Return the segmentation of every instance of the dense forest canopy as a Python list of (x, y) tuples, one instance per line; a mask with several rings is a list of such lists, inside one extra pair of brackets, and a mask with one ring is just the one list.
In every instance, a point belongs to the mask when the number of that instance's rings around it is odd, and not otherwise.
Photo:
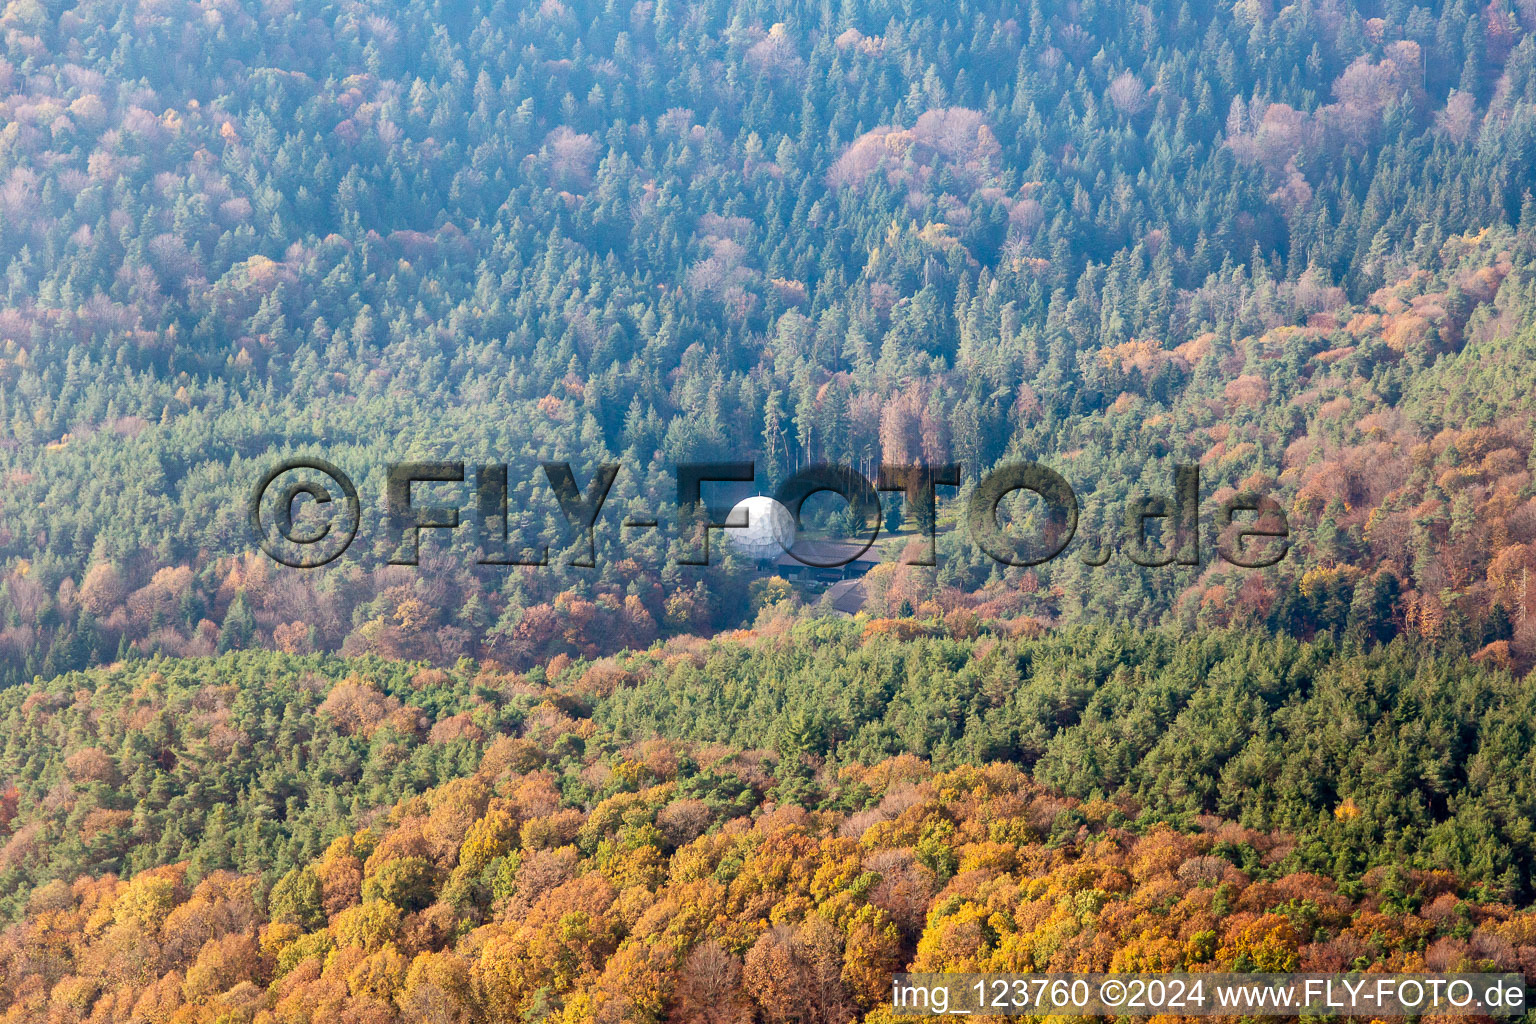
[[(4, 1022), (844, 1024), (890, 1020), (883, 993), (897, 971), (1536, 970), (1536, 616), (1536, 1), (898, 1), (335, 0), (8, 0), (0, 13), (0, 1014)], [(958, 466), (932, 514), (890, 491), (855, 608), (728, 552), (709, 568), (678, 564), (678, 466), (749, 461), (764, 493), (812, 464)], [(399, 565), (381, 514), (391, 464), (507, 464), (508, 533), (549, 565), (479, 565), (472, 526), (423, 537), (419, 565)], [(256, 549), (246, 499), (263, 473), (295, 456), (327, 459), (355, 478), (362, 501), (357, 542), (325, 568), (291, 569)], [(1034, 460), (1063, 475), (1082, 503), (1074, 546), (1041, 566), (1005, 566), (978, 547), (965, 510), (987, 472)], [(1173, 489), (1199, 467), (1200, 562), (1147, 568), (1118, 543), (1127, 508)], [(1233, 535), (1216, 510), (1241, 493), (1271, 497), (1290, 530), (1282, 562), (1246, 569), (1213, 556)], [(542, 461), (570, 462), (576, 492), (618, 463), (588, 569)], [(818, 500), (803, 524), (824, 540), (855, 526), (834, 500)], [(998, 519), (1015, 537), (1039, 528), (1042, 509), (1015, 494)], [(419, 492), (474, 519), (472, 477)], [(937, 564), (914, 565), (932, 526)]]
[[(1036, 458), (1064, 474), (1084, 498), (1084, 537), (1113, 527), (1128, 496), (1168, 491), (1174, 465), (1200, 463), (1209, 502), (1246, 487), (1273, 492), (1288, 512), (1296, 544), (1276, 569), (1141, 568), (1120, 555), (1094, 570), (1071, 555), (1034, 571), (998, 567), (942, 514), (939, 567), (889, 570), (890, 611), (981, 604), (1016, 620), (1258, 625), (1296, 634), (1400, 635), (1525, 669), (1536, 655), (1527, 583), (1536, 531), (1529, 476), (1536, 8), (1524, 3), (899, 3), (263, 3), (13, 3), (0, 16), (0, 423), (1, 674), (15, 682), (137, 653), (198, 654), (252, 646), (453, 659), (484, 655), (518, 666), (744, 624), (746, 567), (703, 572), (670, 565), (667, 536), (600, 531), (597, 570), (568, 567), (571, 538), (536, 461), (622, 462), (608, 516), (653, 514), (673, 497), (672, 469), (686, 460), (753, 459), (764, 488), (805, 463), (958, 462), (967, 488), (997, 462)], [(252, 562), (245, 492), (281, 454), (323, 454), (379, 501), (387, 463), (431, 458), (510, 463), (512, 530), (557, 552), (548, 570), (476, 569), (468, 535), (429, 539), (422, 571), (394, 571), (372, 522), (342, 561), (308, 574)]]
[(0, 877), (13, 925), (0, 936), (0, 1002), (11, 1019), (296, 1022), (331, 1014), (362, 1021), (880, 1021), (891, 972), (958, 970), (1536, 970), (1536, 919), (1530, 911), (1536, 698), (1524, 682), (1463, 660), (1418, 659), (1401, 640), (1368, 654), (1224, 630), (1193, 644), (1173, 633), (1082, 627), (1031, 640), (904, 629), (912, 620), (778, 620), (749, 637), (675, 641), (647, 652), (514, 674), (464, 661), (451, 672), (406, 662), (245, 652), (208, 660), (159, 658), (0, 693), (0, 770), (17, 782), (0, 800)]
[(465, 661), (450, 672), (397, 661), (244, 653), (206, 660), (154, 659), (0, 693), (0, 776), (11, 778), (0, 878), (12, 913), (40, 881), (186, 861), (194, 876), (219, 868), (271, 873), (298, 863), (393, 800), (469, 773), (485, 749), (505, 734), (539, 742), (565, 800), (586, 806), (602, 798), (584, 769), (591, 759), (654, 741), (750, 752), (775, 778), (755, 795), (733, 788), (721, 796), (747, 812), (763, 798), (814, 808), (838, 803), (836, 773), (844, 765), (914, 755), (939, 769), (1008, 762), (1066, 798), (1113, 801), (1130, 820), (1189, 828), (1210, 815), (1294, 837), (1285, 865), (1346, 880), (1389, 864), (1450, 872), (1484, 897), (1527, 902), (1535, 889), (1536, 693), (1525, 681), (1460, 660), (1420, 659), (1401, 641), (1366, 654), (1223, 629), (1195, 642), (1174, 633), (1081, 627), (1020, 640), (904, 620), (775, 620), (754, 635), (706, 642), (690, 639), (586, 663), (561, 657), (525, 676)]

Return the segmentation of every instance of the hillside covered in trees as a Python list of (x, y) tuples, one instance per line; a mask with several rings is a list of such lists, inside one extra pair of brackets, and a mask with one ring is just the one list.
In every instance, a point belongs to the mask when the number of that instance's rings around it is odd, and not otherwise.
[(583, 807), (604, 798), (591, 765), (651, 745), (743, 757), (756, 766), (752, 786), (702, 776), (694, 782), (742, 814), (767, 801), (816, 809), (850, 806), (836, 774), (844, 767), (911, 755), (944, 771), (964, 765), (1013, 764), (1063, 798), (1113, 802), (1130, 820), (1189, 828), (1210, 815), (1291, 835), (1285, 866), (1347, 880), (1392, 864), (1451, 873), (1486, 897), (1525, 902), (1536, 892), (1535, 692), (1525, 680), (1460, 659), (1422, 659), (1401, 642), (1368, 653), (1220, 630), (1203, 639), (1098, 627), (1018, 640), (910, 620), (776, 620), (759, 632), (708, 642), (691, 639), (589, 663), (560, 658), (526, 675), (464, 661), (452, 672), (395, 661), (249, 653), (210, 659), (155, 659), (0, 692), (0, 775), (13, 786), (1, 799), (0, 912), (17, 913), (37, 885), (83, 872), (127, 874), (180, 860), (196, 875), (223, 868), (272, 874), (316, 856), (335, 835), (366, 824), (377, 809), (471, 773), (487, 749), (516, 736), (519, 765), (550, 771), (565, 801)]
[[(1141, 568), (1120, 555), (1094, 570), (1070, 553), (1038, 570), (1004, 569), (946, 527), (937, 569), (891, 569), (889, 612), (976, 603), (1020, 621), (1239, 624), (1301, 635), (1411, 636), (1525, 670), (1536, 656), (1528, 580), (1536, 534), (1530, 482), (1536, 6), (1518, 3), (1054, 3), (476, 2), (78, 3), (14, 0), (0, 15), (0, 417), (0, 678), (13, 682), (149, 652), (195, 656), (248, 647), (428, 658), (489, 657), (517, 668), (745, 624), (744, 568), (704, 572), (671, 564), (665, 532), (620, 535), (618, 518), (667, 508), (678, 462), (752, 458), (765, 488), (806, 462), (958, 462), (964, 494), (995, 463), (1036, 458), (1064, 473), (1084, 499), (1084, 538), (1114, 526), (1129, 495), (1169, 490), (1174, 464), (1199, 462), (1208, 504), (1245, 487), (1273, 493), (1288, 512), (1294, 549), (1275, 569)], [(552, 545), (548, 569), (477, 568), (468, 531), (425, 543), (429, 570), (393, 569), (373, 519), (341, 562), (306, 574), (252, 561), (244, 498), (264, 469), (292, 451), (324, 455), (352, 473), (377, 516), (386, 463), (431, 457), (510, 463), (512, 528), (529, 546)], [(593, 571), (566, 566), (570, 538), (536, 461), (621, 462)]]
[(1223, 632), (1192, 646), (1169, 634), (1086, 628), (1032, 640), (955, 637), (935, 624), (902, 639), (888, 620), (788, 624), (729, 639), (677, 642), (650, 652), (515, 675), (464, 662), (453, 672), (395, 662), (258, 654), (138, 663), (0, 693), (0, 769), (19, 783), (5, 798), (0, 865), (12, 923), (0, 936), (0, 1019), (79, 1021), (589, 1021), (878, 1021), (892, 971), (1489, 969), (1536, 971), (1536, 917), (1531, 913), (1533, 697), (1524, 682), (1462, 660), (1413, 660), (1401, 641), (1371, 655)]
[[(1536, 481), (1536, 2), (956, 1), (262, 0), (9, 0), (0, 16), (0, 1022), (845, 1024), (873, 1019), (893, 970), (1536, 970)], [(813, 463), (958, 465), (935, 513), (937, 565), (912, 565), (928, 515), (891, 492), (859, 615), (730, 555), (705, 568), (677, 564), (676, 466), (752, 460), (763, 492)], [(263, 472), (295, 453), (343, 466), (363, 496), (358, 541), (324, 569), (289, 569), (256, 550), (246, 499)], [(398, 565), (382, 518), (387, 466), (430, 459), (508, 465), (509, 545), (550, 549), (548, 566), (478, 564), (473, 481), (417, 491), (463, 510), (466, 526), (424, 538), (420, 565)], [(1033, 459), (1063, 474), (1083, 504), (1078, 540), (1048, 565), (1004, 567), (966, 529), (964, 505), (989, 469)], [(1182, 465), (1200, 467), (1201, 565), (1140, 566), (1116, 542), (1132, 500), (1168, 493)], [(1286, 559), (1255, 570), (1217, 560), (1217, 507), (1244, 491), (1273, 496), (1290, 527)], [(539, 462), (569, 460), (583, 488), (603, 463), (620, 463), (587, 568)], [(1001, 516), (1015, 535), (1038, 528), (1036, 506), (1017, 500)], [(852, 517), (819, 501), (808, 525), (835, 536)]]

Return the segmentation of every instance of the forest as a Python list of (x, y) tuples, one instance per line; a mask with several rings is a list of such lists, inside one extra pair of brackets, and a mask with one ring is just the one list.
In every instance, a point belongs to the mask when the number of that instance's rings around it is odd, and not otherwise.
[[(0, 423), (0, 681), (14, 683), (138, 655), (204, 656), (244, 648), (430, 659), (489, 658), (517, 668), (751, 625), (750, 566), (678, 567), (665, 534), (622, 534), (615, 523), (666, 506), (680, 462), (752, 460), (763, 490), (809, 462), (959, 464), (962, 487), (941, 491), (939, 567), (902, 566), (913, 513), (888, 494), (890, 576), (871, 612), (897, 614), (970, 602), (1025, 622), (1254, 627), (1307, 639), (1352, 628), (1527, 670), (1536, 657), (1528, 580), (1536, 534), (1530, 482), (1536, 9), (1527, 3), (1180, 2), (961, 3), (399, 3), (386, 8), (308, 0), (48, 4), (13, 0), (0, 16)], [(300, 453), (333, 460), (378, 505), (388, 464), (429, 458), (510, 464), (511, 532), (554, 553), (545, 569), (476, 566), (469, 535), (427, 538), (421, 572), (389, 565), (385, 531), (370, 520), (345, 556), (322, 570), (290, 571), (258, 555), (243, 513), (249, 487), (279, 458)], [(1238, 571), (1206, 553), (1201, 564), (1148, 572), (1119, 553), (1096, 569), (1077, 558), (1133, 495), (1164, 493), (1180, 464), (1199, 464), (1209, 503), (1255, 488), (1281, 500), (1294, 543), (1276, 568)], [(952, 521), (988, 467), (1030, 459), (1059, 471), (1084, 499), (1082, 541), (1054, 564), (1034, 569), (997, 566)], [(599, 462), (621, 462), (594, 570), (571, 566), (572, 535), (536, 465), (569, 459), (584, 482)], [(1029, 530), (1028, 500), (1004, 517)]]
[[(1536, 971), (1536, 462), (1536, 0), (1178, 0), (698, 0), (5, 0), (0, 28), (0, 1021), (57, 1024), (886, 1024), (889, 977), (897, 971)], [(807, 465), (958, 467), (933, 512), (883, 491), (879, 545), (853, 610), (718, 545), (712, 565), (681, 565), (688, 523), (622, 529), (675, 506), (679, 465), (751, 462), (756, 477), (710, 499), (772, 491)], [(508, 546), (549, 553), (547, 565), (487, 564), (474, 529), (424, 531), (418, 564), (400, 564), (382, 513), (390, 466), (436, 461), (507, 466)], [(247, 515), (253, 485), (295, 456), (343, 467), (362, 497), (356, 542), (324, 568), (292, 569), (262, 552)], [(1042, 565), (1002, 565), (964, 527), (979, 482), (999, 466), (1028, 462), (1059, 472), (1082, 502), (1076, 540)], [(1200, 557), (1149, 568), (1131, 557), (1123, 510), (1173, 494), (1178, 466), (1199, 468)], [(1252, 569), (1215, 556), (1239, 531), (1218, 509), (1246, 493), (1272, 497), (1289, 530), (1283, 560)], [(592, 548), (569, 524), (542, 462), (569, 462), (579, 489), (618, 463)], [(822, 494), (801, 524), (819, 538), (851, 535), (855, 517)], [(1008, 537), (1038, 534), (1042, 508), (1016, 492), (996, 515)], [(469, 482), (417, 486), (423, 504), (477, 508)]]
[(898, 620), (782, 619), (750, 635), (676, 641), (618, 659), (555, 660), (525, 675), (463, 660), (453, 671), (381, 659), (237, 652), (211, 660), (154, 659), (0, 693), (0, 770), (17, 781), (3, 798), (1, 868), (11, 925), (0, 937), (0, 1001), (6, 1020), (295, 1021), (879, 1021), (893, 970), (1536, 970), (1536, 915), (1531, 912), (1535, 694), (1503, 669), (1413, 657), (1402, 640), (1370, 653), (1227, 630), (1191, 644), (1177, 634), (1088, 626), (1023, 640)]

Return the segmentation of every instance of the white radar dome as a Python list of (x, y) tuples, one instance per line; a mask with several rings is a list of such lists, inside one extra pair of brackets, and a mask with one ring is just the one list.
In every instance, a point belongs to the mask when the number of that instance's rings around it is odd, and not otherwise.
[(796, 532), (793, 517), (783, 505), (767, 495), (757, 495), (743, 500), (733, 507), (727, 519), (726, 537), (732, 549), (743, 556), (759, 560), (773, 560), (790, 548), (794, 542)]

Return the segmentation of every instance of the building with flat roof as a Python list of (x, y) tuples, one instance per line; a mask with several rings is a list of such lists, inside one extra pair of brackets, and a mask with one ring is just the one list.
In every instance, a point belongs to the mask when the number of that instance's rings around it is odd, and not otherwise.
[(797, 581), (831, 583), (861, 577), (880, 562), (876, 548), (853, 542), (798, 540), (793, 545), (793, 554), (783, 551), (773, 563), (777, 573), (784, 578)]

